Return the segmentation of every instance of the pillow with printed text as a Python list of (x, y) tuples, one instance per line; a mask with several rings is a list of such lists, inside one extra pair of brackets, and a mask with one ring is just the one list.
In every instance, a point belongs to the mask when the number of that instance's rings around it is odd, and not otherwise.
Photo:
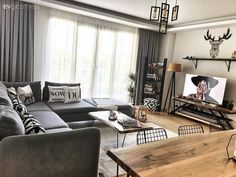
[(65, 99), (65, 103), (79, 102), (80, 100), (80, 87), (78, 86), (72, 87), (66, 86), (64, 87)]
[(65, 96), (64, 87), (62, 86), (48, 86), (49, 90), (49, 101), (47, 102), (64, 102), (65, 100)]

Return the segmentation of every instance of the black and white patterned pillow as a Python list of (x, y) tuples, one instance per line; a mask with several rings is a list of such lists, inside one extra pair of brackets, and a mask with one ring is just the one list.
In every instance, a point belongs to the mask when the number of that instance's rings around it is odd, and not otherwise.
[(27, 114), (27, 110), (25, 106), (20, 100), (16, 92), (16, 89), (13, 87), (9, 88), (7, 88), (8, 94), (11, 100), (13, 105), (13, 109), (17, 112), (20, 117), (22, 117), (26, 112)]
[(24, 105), (28, 105), (34, 103), (35, 101), (32, 90), (30, 86), (31, 85), (27, 85), (24, 87), (19, 87), (17, 88), (17, 92), (19, 96), (19, 98), (23, 103)]
[(62, 86), (57, 86), (59, 87), (55, 86), (48, 86), (49, 92), (49, 98), (48, 102), (64, 102), (65, 100), (65, 96), (64, 87)]
[(144, 106), (145, 106), (149, 109), (147, 110), (155, 111), (158, 105), (158, 100), (153, 98), (145, 98), (144, 101)]
[(65, 86), (64, 87), (65, 99), (65, 103), (79, 102), (80, 100), (80, 87), (78, 86), (73, 87)]
[(22, 117), (22, 119), (25, 129), (25, 134), (35, 134), (46, 133), (45, 130), (42, 126), (39, 121), (38, 121), (30, 114), (29, 113), (25, 113)]
[(20, 100), (16, 92), (15, 88), (11, 87), (12, 88), (7, 88), (8, 94), (10, 98), (11, 99), (13, 104), (13, 108), (18, 114), (21, 118), (25, 128), (25, 134), (32, 134), (45, 133), (45, 130), (41, 125), (32, 115), (28, 113), (26, 108), (25, 106)]

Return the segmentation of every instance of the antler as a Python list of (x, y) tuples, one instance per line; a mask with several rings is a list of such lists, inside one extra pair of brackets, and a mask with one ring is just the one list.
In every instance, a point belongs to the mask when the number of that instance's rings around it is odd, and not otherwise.
[(232, 36), (232, 32), (230, 35), (230, 31), (229, 27), (226, 34), (224, 33), (222, 38), (220, 35), (218, 41), (220, 41), (224, 39), (226, 39), (226, 40), (230, 38)]
[(214, 41), (215, 40), (215, 36), (212, 38), (211, 34), (209, 34), (209, 30), (208, 30), (206, 35), (204, 35), (205, 40), (209, 40)]

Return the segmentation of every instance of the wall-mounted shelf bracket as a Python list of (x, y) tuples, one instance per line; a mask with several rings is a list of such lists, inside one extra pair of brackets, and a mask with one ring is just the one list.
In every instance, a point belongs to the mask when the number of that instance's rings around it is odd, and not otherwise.
[(197, 69), (198, 64), (198, 60), (197, 59), (195, 60), (191, 60), (194, 65), (195, 69)]
[(225, 61), (226, 65), (228, 69), (228, 71), (230, 71), (231, 63), (231, 61)]

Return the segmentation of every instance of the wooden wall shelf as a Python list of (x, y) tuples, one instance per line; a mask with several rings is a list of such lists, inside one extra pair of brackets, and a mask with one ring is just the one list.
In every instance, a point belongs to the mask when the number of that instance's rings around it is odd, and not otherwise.
[(192, 61), (194, 65), (195, 69), (197, 69), (198, 63), (199, 60), (210, 61), (224, 61), (226, 64), (228, 71), (230, 71), (231, 64), (232, 60), (234, 62), (236, 62), (236, 59), (228, 58), (183, 58), (183, 59)]

